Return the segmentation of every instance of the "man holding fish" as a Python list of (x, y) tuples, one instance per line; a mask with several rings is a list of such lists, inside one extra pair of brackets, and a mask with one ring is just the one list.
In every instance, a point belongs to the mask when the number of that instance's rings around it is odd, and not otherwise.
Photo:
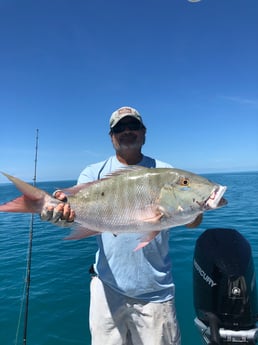
[[(95, 275), (91, 281), (90, 322), (90, 327), (92, 338), (92, 345), (142, 345), (177, 345), (181, 344), (179, 327), (177, 322), (174, 297), (175, 297), (175, 286), (172, 278), (168, 244), (169, 238), (169, 230), (161, 232), (145, 247), (140, 250), (134, 251), (139, 239), (139, 233), (126, 233), (115, 236), (109, 232), (97, 237), (99, 248), (94, 266)], [(138, 111), (130, 107), (122, 107), (114, 112), (110, 119), (110, 135), (116, 154), (105, 161), (86, 167), (79, 176), (78, 184), (100, 179), (115, 171), (130, 165), (138, 165), (150, 168), (172, 168), (169, 164), (160, 161), (143, 155), (142, 150), (145, 140), (146, 129)], [(74, 215), (67, 204), (62, 217), (72, 221)], [(195, 225), (201, 222), (201, 216), (198, 216)], [(62, 204), (56, 210), (62, 213)]]
[(175, 287), (171, 272), (171, 264), (169, 256), (169, 228), (184, 225), (194, 227), (200, 224), (203, 212), (225, 205), (226, 201), (222, 197), (226, 188), (195, 174), (181, 170), (172, 168), (170, 164), (142, 155), (142, 147), (145, 141), (146, 129), (141, 116), (135, 108), (123, 107), (112, 113), (110, 120), (110, 137), (116, 153), (105, 161), (88, 166), (79, 174), (78, 185), (63, 191), (56, 191), (53, 196), (10, 175), (4, 173), (24, 195), (0, 206), (0, 212), (27, 212), (40, 213), (42, 219), (61, 225), (68, 224), (74, 231), (69, 238), (74, 239), (97, 235), (98, 249), (92, 271), (94, 276), (91, 282), (90, 319), (90, 327), (93, 345), (181, 345), (181, 338), (175, 308)]

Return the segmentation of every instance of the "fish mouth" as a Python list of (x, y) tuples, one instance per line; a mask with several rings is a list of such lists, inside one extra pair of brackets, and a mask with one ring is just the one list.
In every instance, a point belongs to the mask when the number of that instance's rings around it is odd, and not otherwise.
[(227, 204), (227, 200), (222, 197), (225, 192), (227, 188), (226, 186), (218, 186), (214, 188), (209, 197), (205, 202), (204, 205), (205, 209), (210, 210), (208, 209), (213, 209), (221, 207)]

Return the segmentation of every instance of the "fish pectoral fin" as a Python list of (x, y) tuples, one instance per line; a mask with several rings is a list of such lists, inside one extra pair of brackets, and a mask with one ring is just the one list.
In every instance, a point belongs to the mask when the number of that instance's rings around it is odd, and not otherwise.
[(143, 248), (149, 244), (160, 232), (161, 231), (152, 231), (154, 232), (150, 232), (146, 235), (142, 237), (140, 242), (134, 250), (135, 251), (136, 251)]
[(152, 224), (158, 224), (164, 216), (165, 217), (171, 216), (167, 213), (166, 209), (156, 204), (151, 204), (144, 207), (136, 209), (136, 210), (133, 214), (133, 215), (129, 221), (133, 224), (136, 222), (134, 221)]
[(155, 215), (152, 217), (143, 219), (144, 222), (153, 224), (158, 223), (163, 216), (164, 215), (161, 211), (160, 213)]
[(93, 236), (100, 234), (100, 232), (95, 231), (79, 226), (80, 227), (75, 227), (72, 231), (68, 236), (63, 239), (67, 240), (77, 240)]
[(154, 209), (151, 210), (153, 214), (152, 216), (146, 218), (140, 219), (144, 222), (145, 222), (149, 223), (154, 224), (158, 223), (161, 219), (162, 217), (166, 216), (165, 208), (164, 210), (163, 208), (159, 206)]

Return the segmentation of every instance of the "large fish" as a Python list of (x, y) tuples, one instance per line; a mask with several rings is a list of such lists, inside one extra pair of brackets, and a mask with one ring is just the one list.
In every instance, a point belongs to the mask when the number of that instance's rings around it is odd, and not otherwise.
[[(70, 225), (77, 230), (70, 237), (74, 239), (86, 237), (108, 231), (115, 235), (126, 232), (146, 233), (141, 236), (141, 240), (137, 249), (145, 246), (162, 230), (190, 223), (200, 214), (205, 211), (215, 209), (228, 203), (223, 197), (226, 187), (216, 184), (201, 176), (185, 171), (173, 168), (158, 168), (152, 169), (136, 166), (120, 170), (100, 180), (75, 186), (64, 190), (67, 195), (67, 201), (75, 212), (75, 221)], [(4, 212), (39, 213), (49, 205), (56, 206), (61, 202), (45, 192), (10, 175), (3, 173), (7, 178), (13, 182), (24, 195), (0, 206), (0, 211)]]

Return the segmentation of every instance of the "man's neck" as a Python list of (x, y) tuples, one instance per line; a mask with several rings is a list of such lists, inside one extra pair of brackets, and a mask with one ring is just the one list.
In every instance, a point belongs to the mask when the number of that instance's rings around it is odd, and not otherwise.
[(116, 156), (119, 162), (126, 165), (135, 165), (139, 163), (142, 159), (143, 156), (141, 152), (139, 151), (133, 151), (133, 153), (130, 149), (130, 154), (127, 150), (127, 152), (116, 152)]

